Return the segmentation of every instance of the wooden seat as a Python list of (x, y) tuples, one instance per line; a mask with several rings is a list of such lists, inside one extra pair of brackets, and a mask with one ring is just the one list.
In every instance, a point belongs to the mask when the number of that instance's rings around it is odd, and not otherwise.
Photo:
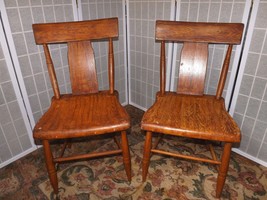
[[(156, 40), (161, 41), (160, 76), (160, 90), (157, 94), (155, 103), (146, 111), (142, 119), (141, 128), (146, 131), (146, 136), (144, 150), (142, 171), (143, 181), (145, 181), (148, 171), (151, 153), (157, 153), (180, 158), (211, 163), (219, 165), (216, 192), (216, 197), (220, 197), (221, 195), (228, 169), (232, 144), (240, 142), (241, 138), (240, 130), (235, 122), (226, 110), (224, 100), (222, 94), (229, 66), (232, 49), (233, 45), (241, 42), (243, 30), (243, 24), (237, 23), (208, 23), (186, 22), (162, 21), (156, 21)], [(212, 159), (200, 158), (191, 155), (185, 155), (174, 152), (169, 152), (162, 149), (158, 149), (158, 144), (161, 138), (160, 136), (152, 146), (152, 133), (160, 133), (161, 136), (170, 135), (198, 139), (223, 142), (224, 146), (221, 158), (217, 159), (214, 150), (210, 144), (211, 155)], [(204, 87), (206, 71), (208, 60), (208, 44), (226, 44), (228, 47), (217, 88), (216, 94), (212, 95), (204, 94)], [(168, 41), (182, 43), (183, 47), (181, 51), (181, 56), (177, 89), (175, 92), (165, 91), (166, 70), (165, 61), (165, 42)]]
[[(111, 18), (109, 19), (104, 19), (76, 22), (53, 23), (43, 24), (33, 24), (33, 30), (36, 43), (43, 45), (47, 63), (48, 70), (54, 94), (50, 107), (47, 111), (36, 124), (33, 131), (33, 137), (42, 141), (44, 149), (46, 164), (51, 184), (56, 194), (58, 193), (58, 183), (55, 164), (60, 162), (83, 159), (116, 154), (122, 154), (127, 177), (131, 182), (131, 169), (130, 156), (126, 131), (130, 126), (130, 119), (127, 113), (118, 101), (118, 93), (114, 88), (114, 66), (113, 39), (118, 37), (118, 18)], [(63, 157), (65, 149), (68, 143), (64, 144), (59, 157), (53, 156), (50, 146), (51, 140), (66, 139), (79, 138), (105, 134), (112, 134), (115, 132), (121, 132), (121, 143), (115, 136), (115, 141), (119, 148), (103, 152), (94, 152), (87, 154)], [(68, 49), (68, 55), (72, 93), (70, 94), (60, 94), (55, 72), (48, 45), (56, 43), (67, 43)], [(108, 40), (108, 60), (109, 90), (103, 91), (98, 90), (97, 76), (93, 49), (90, 41), (98, 41), (103, 39)]]

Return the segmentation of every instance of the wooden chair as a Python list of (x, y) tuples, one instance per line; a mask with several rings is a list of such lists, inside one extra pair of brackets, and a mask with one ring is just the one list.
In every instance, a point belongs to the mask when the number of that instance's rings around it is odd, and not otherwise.
[[(185, 22), (163, 21), (156, 21), (156, 40), (161, 41), (160, 76), (160, 90), (157, 94), (155, 103), (145, 113), (142, 119), (141, 128), (146, 131), (146, 136), (144, 150), (142, 172), (143, 181), (145, 181), (147, 176), (151, 153), (157, 153), (180, 158), (211, 163), (219, 165), (219, 169), (217, 181), (216, 196), (220, 197), (225, 181), (226, 176), (228, 169), (232, 143), (239, 143), (241, 138), (240, 130), (232, 118), (225, 109), (224, 101), (222, 94), (228, 70), (233, 45), (240, 43), (242, 36), (243, 28), (243, 24), (237, 23), (203, 23)], [(160, 133), (164, 135), (180, 136), (190, 138), (213, 141), (219, 141), (224, 143), (223, 153), (220, 160), (218, 160), (211, 145), (210, 147), (212, 159), (198, 158), (194, 156), (183, 155), (165, 151), (157, 148), (160, 138), (160, 136), (155, 142), (152, 147), (152, 132)], [(215, 44), (227, 44), (228, 48), (223, 65), (216, 93), (215, 95), (208, 95), (204, 94), (204, 89), (205, 77), (208, 59), (208, 46), (210, 43)], [(176, 92), (165, 91), (166, 78), (165, 53), (165, 41), (182, 43), (181, 57), (179, 71), (178, 84)]]
[[(118, 37), (118, 18), (111, 18), (105, 19), (86, 21), (39, 24), (33, 24), (33, 30), (36, 43), (43, 45), (45, 55), (49, 74), (54, 94), (51, 104), (48, 110), (37, 123), (33, 131), (33, 137), (42, 141), (47, 168), (51, 184), (56, 194), (58, 193), (58, 182), (55, 164), (67, 161), (92, 158), (122, 153), (125, 168), (128, 180), (131, 181), (131, 167), (129, 150), (126, 131), (130, 126), (130, 119), (125, 110), (118, 101), (118, 93), (114, 88), (114, 66), (113, 39)], [(121, 144), (115, 136), (115, 141), (120, 148), (117, 150), (112, 150), (104, 152), (95, 152), (83, 155), (75, 155), (63, 157), (64, 151), (68, 143), (65, 143), (59, 157), (53, 157), (49, 143), (53, 140), (77, 138), (106, 134), (110, 134), (116, 132), (121, 132)], [(60, 94), (59, 88), (55, 72), (48, 45), (54, 43), (67, 43), (68, 49), (68, 57), (72, 94)], [(92, 48), (91, 41), (102, 40), (108, 40), (108, 62), (109, 90), (99, 92), (96, 71), (94, 53)]]

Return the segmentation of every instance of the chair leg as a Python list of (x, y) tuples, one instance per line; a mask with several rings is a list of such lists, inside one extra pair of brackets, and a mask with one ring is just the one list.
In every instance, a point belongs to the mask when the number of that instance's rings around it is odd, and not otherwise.
[(146, 179), (148, 171), (150, 160), (150, 153), (152, 145), (152, 132), (148, 131), (146, 133), (146, 137), (144, 147), (143, 161), (142, 168), (142, 178), (143, 182), (147, 180)]
[(46, 165), (50, 181), (53, 188), (55, 194), (58, 194), (58, 182), (56, 170), (54, 161), (53, 160), (53, 156), (50, 147), (49, 141), (47, 140), (43, 140), (44, 153), (45, 157)]
[(221, 162), (221, 164), (219, 168), (218, 178), (217, 179), (216, 194), (216, 198), (218, 198), (220, 197), (224, 186), (227, 173), (229, 166), (230, 157), (231, 151), (232, 143), (225, 143), (224, 146)]
[(121, 134), (121, 146), (122, 150), (123, 160), (124, 165), (127, 177), (129, 182), (131, 181), (131, 162), (129, 149), (127, 135), (126, 131), (122, 131)]

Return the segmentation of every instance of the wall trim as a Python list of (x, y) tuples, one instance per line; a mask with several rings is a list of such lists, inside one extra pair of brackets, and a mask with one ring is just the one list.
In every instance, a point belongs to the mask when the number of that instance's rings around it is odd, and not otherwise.
[[(129, 7), (128, 2), (129, 4), (128, 0), (122, 0), (123, 18), (123, 33), (124, 49), (127, 49), (128, 43), (129, 42), (127, 28), (129, 24), (128, 15), (128, 10), (129, 12), (128, 5)], [(124, 50), (124, 66), (125, 74), (124, 72), (125, 80), (125, 100), (124, 104), (128, 104), (129, 102), (129, 83), (128, 77), (129, 70), (128, 61), (129, 57), (126, 55), (128, 55), (126, 51)]]
[(144, 111), (148, 111), (146, 110), (148, 109), (141, 106), (136, 104), (137, 103), (130, 102), (129, 105), (131, 105), (135, 107)]
[(0, 168), (4, 167), (13, 162), (23, 157), (32, 152), (36, 150), (36, 147), (33, 147), (15, 156), (8, 160), (3, 162), (3, 163), (0, 164)]
[(232, 151), (236, 153), (249, 159), (250, 160), (251, 160), (265, 167), (267, 167), (267, 162), (264, 161), (258, 158), (251, 156), (251, 155), (244, 152), (239, 149), (235, 148), (233, 148)]

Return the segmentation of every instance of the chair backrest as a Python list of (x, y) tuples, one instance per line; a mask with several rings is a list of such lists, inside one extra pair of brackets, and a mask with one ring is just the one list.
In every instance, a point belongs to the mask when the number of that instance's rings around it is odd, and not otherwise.
[(36, 43), (43, 45), (49, 74), (55, 97), (60, 99), (60, 93), (54, 67), (49, 50), (48, 44), (67, 43), (68, 49), (68, 58), (69, 64), (71, 85), (73, 94), (81, 94), (94, 93), (98, 92), (98, 85), (94, 54), (91, 41), (105, 39), (109, 41), (108, 63), (109, 83), (109, 89), (110, 93), (114, 93), (114, 64), (113, 43), (113, 39), (118, 37), (118, 18), (110, 18), (108, 19), (104, 19), (74, 22), (51, 23), (37, 24), (33, 24), (33, 30)]
[(220, 98), (222, 94), (225, 83), (230, 61), (233, 44), (240, 44), (242, 38), (243, 28), (243, 24), (239, 23), (210, 23), (188, 22), (164, 21), (160, 20), (156, 22), (156, 40), (161, 41), (160, 78), (160, 90), (162, 94), (165, 92), (166, 71), (165, 52), (165, 41), (169, 41), (183, 43), (183, 47), (181, 51), (181, 55), (178, 82), (176, 93), (182, 94), (203, 95), (207, 64), (208, 62), (208, 44), (224, 44), (228, 45), (228, 49), (224, 61), (219, 81), (217, 88), (216, 97)]

